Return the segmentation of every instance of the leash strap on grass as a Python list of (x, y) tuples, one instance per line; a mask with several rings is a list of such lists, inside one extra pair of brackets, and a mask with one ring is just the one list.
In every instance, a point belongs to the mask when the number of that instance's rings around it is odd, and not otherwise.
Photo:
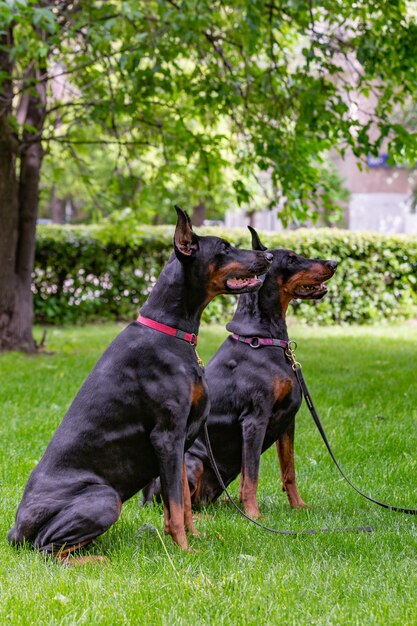
[[(335, 465), (343, 478), (355, 492), (367, 500), (381, 507), (391, 511), (411, 515), (417, 515), (417, 509), (407, 508), (390, 505), (377, 500), (367, 495), (357, 488), (344, 473), (333, 452), (317, 412), (303, 376), (300, 363), (296, 361), (294, 351), (290, 346), (294, 342), (290, 342), (285, 352), (290, 361), (308, 408), (326, 447)], [(269, 527), (260, 523), (246, 514), (237, 504), (230, 494), (225, 485), (215, 460), (211, 446), (208, 431), (207, 422), (204, 422), (204, 428), (205, 440), (211, 464), (214, 472), (221, 487), (236, 510), (244, 517), (254, 524), (262, 529), (275, 534), (287, 535), (316, 534), (328, 532), (373, 532), (373, 526), (356, 527), (349, 529), (306, 529), (297, 531), (293, 530), (280, 530)]]
[(311, 415), (314, 421), (328, 451), (333, 461), (341, 475), (354, 491), (367, 500), (379, 506), (394, 512), (397, 512), (410, 515), (417, 515), (417, 509), (399, 507), (390, 505), (379, 501), (365, 494), (360, 490), (350, 481), (341, 468), (332, 450), (317, 412), (306, 384), (299, 364), (287, 354), (292, 362), (292, 366), (295, 373), (303, 395)]
[(357, 527), (343, 529), (332, 529), (328, 528), (318, 529), (286, 530), (275, 529), (262, 524), (253, 518), (247, 515), (238, 505), (232, 497), (227, 488), (223, 480), (215, 460), (211, 446), (208, 432), (207, 421), (204, 424), (204, 430), (205, 440), (211, 464), (214, 472), (220, 485), (226, 494), (230, 502), (239, 513), (248, 520), (260, 528), (269, 532), (282, 535), (310, 535), (331, 532), (373, 532), (374, 530), (372, 526)]

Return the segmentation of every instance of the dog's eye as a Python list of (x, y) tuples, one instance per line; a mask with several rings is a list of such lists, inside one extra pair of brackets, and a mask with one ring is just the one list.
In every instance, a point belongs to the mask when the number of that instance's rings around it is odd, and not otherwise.
[(295, 254), (289, 254), (288, 259), (288, 263), (291, 265), (295, 263), (296, 262), (296, 258)]
[(230, 244), (229, 244), (225, 242), (222, 245), (221, 252), (225, 254), (227, 254), (230, 250)]

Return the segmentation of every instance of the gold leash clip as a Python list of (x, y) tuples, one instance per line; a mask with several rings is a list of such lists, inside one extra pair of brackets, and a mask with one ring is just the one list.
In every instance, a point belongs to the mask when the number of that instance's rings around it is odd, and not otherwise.
[(286, 356), (287, 356), (291, 363), (291, 366), (294, 371), (297, 369), (301, 369), (301, 363), (297, 362), (295, 356), (295, 351), (297, 347), (297, 343), (293, 340), (291, 340), (288, 347), (285, 351)]
[(205, 365), (203, 361), (199, 355), (197, 351), (197, 349), (195, 349), (195, 353), (197, 358), (198, 366), (202, 369), (206, 368), (205, 367)]

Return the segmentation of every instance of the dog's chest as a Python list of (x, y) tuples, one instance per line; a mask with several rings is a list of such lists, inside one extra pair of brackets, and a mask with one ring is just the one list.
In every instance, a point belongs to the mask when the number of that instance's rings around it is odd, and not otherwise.
[(301, 396), (297, 381), (291, 369), (275, 371), (271, 377), (269, 386), (270, 408), (270, 414), (268, 422), (267, 431), (268, 437), (272, 437), (274, 440), (287, 428), (289, 424), (294, 418), (301, 404)]

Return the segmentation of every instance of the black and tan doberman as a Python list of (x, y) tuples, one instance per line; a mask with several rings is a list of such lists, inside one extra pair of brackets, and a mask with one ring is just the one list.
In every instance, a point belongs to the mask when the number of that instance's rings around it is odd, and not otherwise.
[(165, 530), (181, 548), (187, 549), (186, 528), (194, 533), (188, 484), (185, 478), (184, 451), (191, 445), (209, 411), (209, 402), (204, 374), (198, 363), (195, 346), (202, 311), (215, 295), (255, 291), (262, 285), (257, 276), (268, 271), (273, 255), (264, 251), (238, 250), (222, 239), (213, 236), (201, 237), (194, 233), (186, 213), (177, 207), (177, 220), (174, 239), (174, 251), (142, 309), (139, 319), (127, 327), (108, 347), (79, 391), (39, 463), (30, 476), (17, 512), (16, 523), (7, 536), (12, 544), (28, 543), (63, 560), (74, 550), (89, 543), (115, 523), (121, 512), (122, 503), (134, 495), (156, 475), (161, 476)]
[[(246, 513), (255, 518), (260, 515), (256, 497), (261, 453), (276, 443), (280, 466), (282, 486), (292, 508), (299, 508), (305, 505), (297, 490), (294, 463), (294, 439), (295, 417), (301, 403), (301, 392), (289, 360), (285, 354), (288, 344), (286, 320), (287, 307), (292, 299), (320, 299), (328, 292), (324, 282), (333, 277), (337, 264), (333, 261), (308, 259), (289, 250), (277, 249), (270, 251), (273, 256), (271, 267), (259, 292), (240, 296), (238, 306), (232, 321), (226, 327), (231, 333), (205, 368), (211, 403), (211, 409), (207, 424), (213, 453), (221, 475), (226, 486), (241, 473), (240, 496)], [(186, 454), (186, 466), (193, 504), (214, 502), (223, 491), (213, 471), (205, 443), (204, 435), (201, 433)], [(157, 479), (144, 490), (144, 501), (150, 501), (160, 493)], [(251, 228), (253, 249), (265, 252), (256, 232)]]

